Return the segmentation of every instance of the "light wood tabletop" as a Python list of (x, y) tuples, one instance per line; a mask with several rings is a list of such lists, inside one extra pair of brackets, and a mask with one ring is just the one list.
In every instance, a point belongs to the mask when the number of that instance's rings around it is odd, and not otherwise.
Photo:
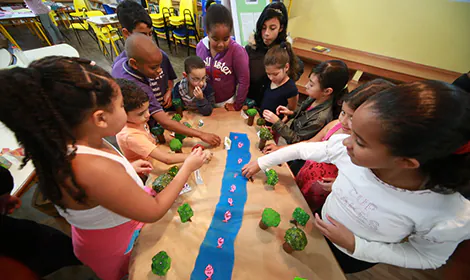
[[(300, 207), (312, 214), (286, 165), (274, 167), (279, 175), (279, 182), (274, 189), (265, 184), (266, 177), (262, 171), (254, 177), (254, 182), (247, 181), (248, 198), (245, 205), (242, 225), (235, 241), (235, 258), (232, 279), (293, 279), (297, 276), (308, 279), (345, 279), (345, 277), (321, 234), (315, 229), (311, 218), (304, 229), (308, 239), (308, 244), (304, 251), (297, 251), (289, 255), (282, 249), (284, 233), (293, 226), (289, 221), (295, 208)], [(219, 201), (222, 180), (226, 163), (227, 152), (222, 146), (211, 149), (213, 156), (212, 160), (200, 169), (204, 184), (197, 186), (193, 175), (189, 181), (192, 191), (179, 196), (167, 214), (158, 222), (144, 226), (133, 250), (129, 269), (130, 273), (129, 279), (163, 279), (153, 274), (151, 270), (152, 257), (161, 251), (166, 251), (173, 261), (165, 279), (190, 279), (200, 247), (212, 220), (216, 206)], [(204, 120), (204, 125), (197, 129), (218, 134), (222, 139), (232, 132), (244, 133), (248, 135), (252, 160), (262, 155), (258, 148), (257, 125), (250, 127), (238, 112), (228, 112), (223, 109), (215, 109), (211, 117), (202, 117), (192, 113), (185, 112), (182, 122), (187, 121), (196, 128), (200, 119)], [(282, 215), (279, 227), (262, 230), (259, 225), (263, 208), (273, 208)], [(188, 202), (194, 211), (192, 222), (181, 223), (176, 207)], [(150, 185), (156, 176), (167, 171), (170, 166), (160, 163), (153, 162), (155, 168), (146, 184)], [(183, 153), (189, 153), (194, 144), (201, 144), (200, 139), (188, 138), (183, 141)], [(160, 146), (162, 150), (169, 151), (168, 144)], [(212, 279), (218, 279), (215, 271)], [(171, 138), (167, 135), (167, 144)]]

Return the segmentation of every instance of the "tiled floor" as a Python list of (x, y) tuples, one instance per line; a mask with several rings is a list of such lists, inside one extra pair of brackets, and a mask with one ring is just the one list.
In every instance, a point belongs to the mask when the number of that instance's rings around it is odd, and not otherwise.
[[(350, 280), (388, 279), (393, 280), (435, 280), (442, 279), (442, 269), (434, 271), (429, 270), (427, 271), (413, 270), (394, 267), (386, 265), (378, 265), (367, 271), (346, 276)], [(75, 47), (79, 52), (81, 57), (90, 59), (96, 61), (98, 65), (109, 71), (111, 70), (111, 63), (110, 59), (104, 57), (100, 52), (97, 45), (85, 31), (80, 31), (81, 37), (83, 42), (83, 46), (79, 45), (74, 35), (71, 31), (64, 31), (68, 38), (67, 43)], [(34, 191), (34, 187), (22, 197), (23, 205), (14, 215), (16, 217), (34, 220), (51, 226), (70, 234), (70, 229), (67, 223), (60, 219), (52, 218), (31, 207), (31, 199)], [(91, 271), (85, 267), (73, 267), (71, 268), (65, 268), (46, 278), (50, 280), (69, 279), (97, 279)], [(15, 28), (9, 27), (8, 30), (21, 46), (26, 50), (42, 46), (39, 40), (30, 33), (27, 28)], [(174, 50), (171, 54), (165, 41), (160, 38), (160, 46), (169, 56), (175, 70), (180, 79), (183, 68), (183, 62), (186, 55), (186, 48), (179, 48), (177, 55)], [(194, 54), (194, 49), (191, 53)]]

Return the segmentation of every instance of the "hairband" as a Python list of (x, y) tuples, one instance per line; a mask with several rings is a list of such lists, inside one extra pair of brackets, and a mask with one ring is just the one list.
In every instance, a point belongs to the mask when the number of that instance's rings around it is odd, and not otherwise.
[(272, 8), (272, 10), (273, 10), (282, 15), (283, 15), (282, 11), (281, 10), (276, 8)]
[(280, 43), (280, 48), (285, 49), (283, 50), (287, 50), (287, 46), (286, 41), (285, 43), (284, 41)]

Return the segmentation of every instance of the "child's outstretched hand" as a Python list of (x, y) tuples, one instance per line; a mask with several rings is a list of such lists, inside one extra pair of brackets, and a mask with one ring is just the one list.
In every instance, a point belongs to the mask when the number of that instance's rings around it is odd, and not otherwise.
[(280, 147), (275, 144), (271, 143), (271, 144), (266, 145), (262, 152), (265, 154), (267, 154), (271, 153), (280, 149)]
[(226, 103), (224, 106), (227, 111), (237, 111), (235, 108), (234, 104), (232, 103)]
[(282, 106), (278, 106), (276, 110), (276, 114), (278, 115), (282, 114), (287, 115), (292, 115), (295, 113), (287, 108), (288, 107)]
[(327, 215), (327, 218), (330, 223), (324, 222), (316, 212), (314, 222), (315, 226), (319, 229), (320, 232), (332, 242), (347, 250), (351, 253), (354, 253), (355, 249), (355, 237), (353, 233), (343, 225)]
[(205, 154), (201, 148), (196, 148), (198, 149), (193, 150), (184, 162), (183, 166), (185, 166), (192, 172), (200, 168), (204, 163), (207, 159), (207, 155)]
[(200, 100), (204, 99), (204, 96), (202, 91), (200, 87), (198, 86), (196, 86), (193, 93), (195, 98)]
[(139, 159), (131, 163), (133, 167), (138, 174), (149, 174), (153, 169), (153, 167), (151, 163), (147, 161)]
[(242, 175), (247, 178), (249, 179), (261, 170), (258, 164), (257, 160), (254, 160), (245, 165), (242, 169)]
[(267, 121), (273, 124), (280, 120), (280, 119), (277, 115), (272, 112), (268, 110), (264, 110), (263, 113), (263, 118)]

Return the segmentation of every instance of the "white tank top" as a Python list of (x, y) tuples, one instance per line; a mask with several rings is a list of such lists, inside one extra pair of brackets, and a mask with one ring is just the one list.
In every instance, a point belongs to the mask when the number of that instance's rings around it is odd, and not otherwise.
[[(115, 227), (131, 220), (119, 215), (101, 206), (97, 206), (93, 208), (84, 210), (80, 210), (66, 209), (66, 212), (56, 205), (56, 208), (61, 216), (62, 216), (72, 225), (78, 228), (87, 230), (94, 229), (105, 229)], [(104, 140), (108, 146), (112, 147), (120, 156), (89, 147), (88, 146), (76, 145), (77, 149), (75, 154), (90, 154), (105, 157), (118, 162), (123, 165), (127, 173), (136, 183), (139, 187), (144, 188), (144, 184), (132, 166), (126, 158), (110, 144)]]

